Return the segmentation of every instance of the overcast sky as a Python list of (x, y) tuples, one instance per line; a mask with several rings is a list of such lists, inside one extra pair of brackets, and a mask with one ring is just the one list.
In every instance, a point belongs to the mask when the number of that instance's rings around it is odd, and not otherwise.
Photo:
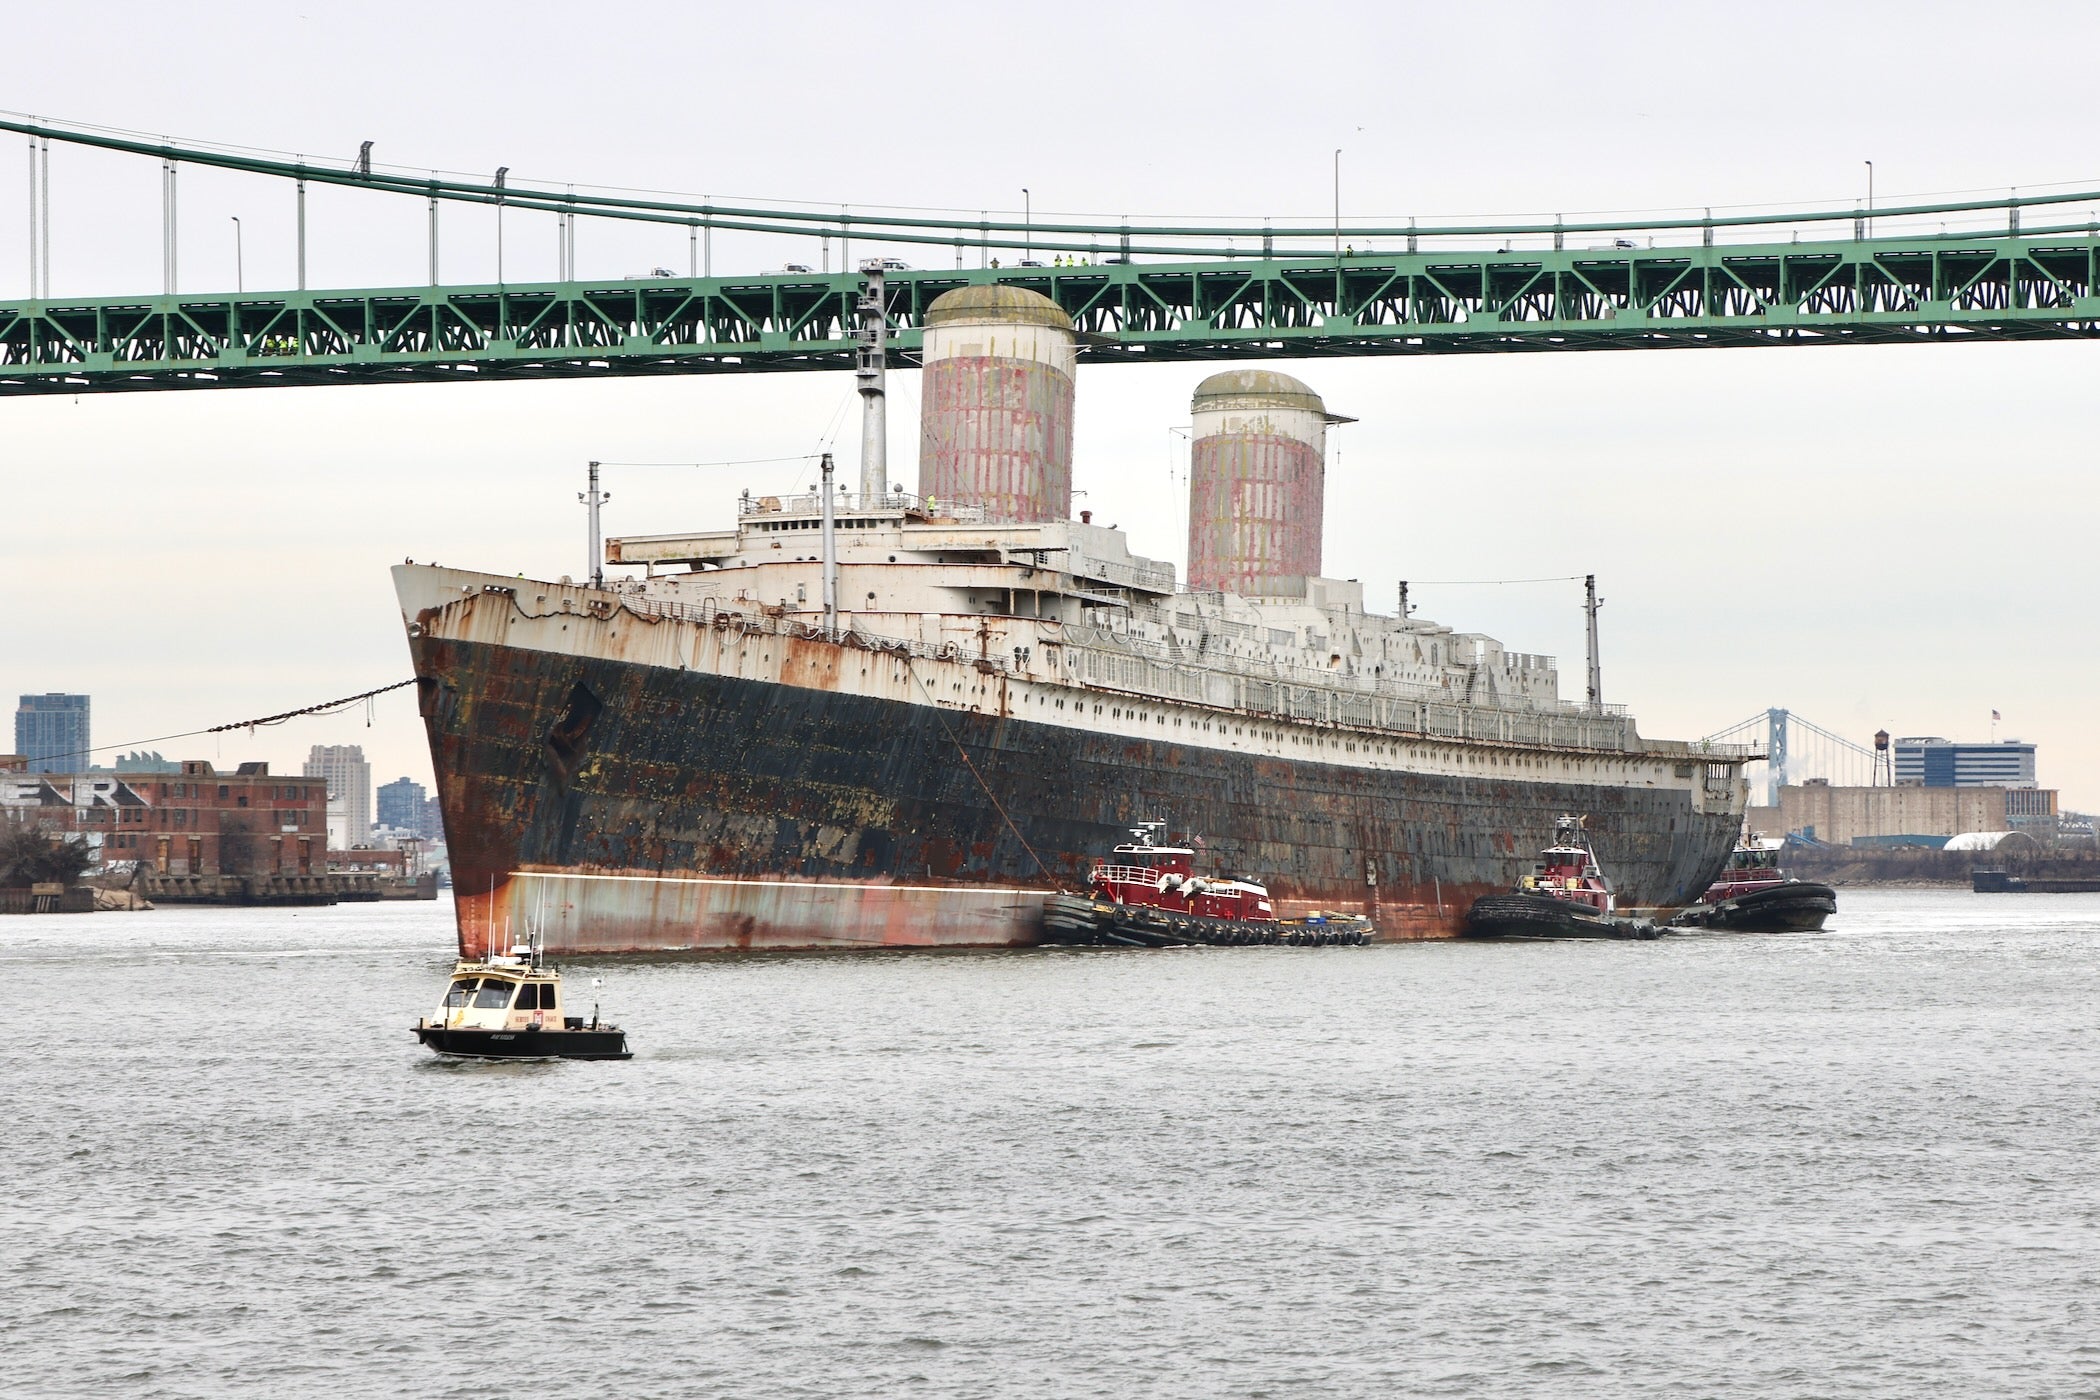
[[(1182, 5), (215, 5), (9, 5), (0, 109), (346, 162), (370, 139), (380, 163), (759, 199), (1013, 210), (1043, 214), (1331, 217), (1335, 147), (1346, 220), (1854, 202), (1874, 160), (1878, 198), (2100, 182), (2089, 79), (2100, 11), (2086, 5), (1235, 5)], [(1776, 704), (1864, 742), (1876, 728), (1968, 738), (2019, 736), (2040, 743), (2040, 777), (2078, 808), (2100, 807), (2092, 536), (2097, 344), (1374, 359), (1284, 364), (1358, 422), (1331, 437), (1326, 566), (1389, 608), (1396, 581), (1600, 575), (1607, 699), (1631, 704), (1646, 735), (1693, 739)], [(139, 740), (296, 707), (407, 677), (409, 661), (385, 567), (406, 557), (541, 576), (583, 572), (583, 462), (753, 459), (809, 451), (841, 420), (849, 474), (854, 438), (849, 375), (756, 376), (43, 398), (0, 405), (0, 692), (90, 692), (97, 745)], [(1181, 563), (1184, 513), (1173, 438), (1202, 365), (1081, 370), (1075, 477), (1101, 521), (1123, 525), (1139, 551)], [(59, 297), (160, 291), (158, 165), (60, 148), (52, 153), (53, 290)], [(231, 289), (238, 215), (249, 289), (292, 284), (291, 195), (277, 182), (187, 171), (181, 191), (182, 290)], [(309, 278), (315, 286), (416, 285), (426, 276), (422, 205), (330, 191), (314, 195)], [(1416, 589), (1422, 615), (1561, 657), (1564, 694), (1581, 692), (1580, 585)], [(168, 754), (295, 765), (311, 743), (364, 743), (378, 781), (430, 772), (408, 691), (363, 714), (162, 747)], [(722, 526), (739, 487), (786, 488), (799, 469), (611, 472), (610, 534)], [(594, 278), (686, 265), (682, 232), (584, 225), (578, 271)], [(0, 139), (0, 301), (27, 295), (24, 143)], [(490, 277), (494, 232), (480, 211), (446, 211), (446, 279)], [(509, 277), (554, 275), (553, 220), (512, 216)], [(892, 462), (911, 480), (918, 385), (893, 375)], [(720, 235), (716, 271), (755, 270), (814, 252)]]

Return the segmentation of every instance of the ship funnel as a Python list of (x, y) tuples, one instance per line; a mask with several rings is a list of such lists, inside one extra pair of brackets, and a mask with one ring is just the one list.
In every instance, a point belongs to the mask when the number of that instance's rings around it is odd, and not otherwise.
[(1322, 568), (1325, 434), (1329, 424), (1353, 421), (1328, 414), (1318, 394), (1296, 378), (1266, 370), (1235, 370), (1212, 375), (1197, 386), (1192, 402), (1193, 426), (1187, 578), (1190, 589), (1260, 596), (1285, 579), (1319, 577)]
[(1023, 288), (992, 285), (959, 288), (934, 299), (925, 315), (919, 491), (927, 497), (983, 506), (990, 518), (1021, 521), (1063, 520), (1069, 518), (1076, 339), (1070, 318), (1051, 299)]

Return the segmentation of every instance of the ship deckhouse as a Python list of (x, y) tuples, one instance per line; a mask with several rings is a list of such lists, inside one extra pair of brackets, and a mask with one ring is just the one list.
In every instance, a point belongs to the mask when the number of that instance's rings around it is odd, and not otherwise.
[[(1084, 521), (993, 522), (980, 507), (892, 492), (875, 500), (841, 491), (834, 500), (838, 630), (991, 658), (1021, 674), (1109, 683), (1134, 660), (1358, 695), (1438, 701), (1566, 716), (1605, 741), (1621, 716), (1561, 703), (1553, 658), (1507, 650), (1494, 639), (1424, 620), (1368, 612), (1357, 580), (1279, 577), (1259, 596), (1177, 591), (1174, 566), (1135, 554), (1122, 531)], [(652, 601), (825, 625), (820, 496), (755, 496), (745, 494), (735, 529), (608, 539), (607, 563), (643, 566), (645, 578), (618, 585), (643, 606)]]

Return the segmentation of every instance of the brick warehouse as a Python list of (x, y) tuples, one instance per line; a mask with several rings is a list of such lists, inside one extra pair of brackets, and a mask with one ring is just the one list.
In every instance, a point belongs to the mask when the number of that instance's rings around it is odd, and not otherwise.
[(324, 874), (326, 867), (326, 782), (321, 778), (272, 776), (266, 762), (242, 763), (232, 772), (221, 772), (204, 760), (184, 760), (179, 774), (31, 773), (21, 756), (0, 755), (0, 821), (39, 825), (56, 835), (84, 837), (103, 868), (136, 861), (166, 875)]

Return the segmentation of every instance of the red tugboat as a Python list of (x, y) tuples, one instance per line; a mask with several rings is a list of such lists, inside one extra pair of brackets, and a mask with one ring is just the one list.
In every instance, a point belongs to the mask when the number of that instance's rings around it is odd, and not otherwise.
[(1829, 885), (1789, 878), (1778, 862), (1784, 842), (1753, 833), (1736, 845), (1727, 866), (1695, 905), (1678, 914), (1673, 925), (1720, 931), (1771, 932), (1820, 930), (1836, 906), (1835, 890)]
[(1352, 915), (1315, 915), (1301, 920), (1278, 920), (1266, 887), (1251, 881), (1196, 874), (1193, 848), (1158, 844), (1167, 824), (1149, 821), (1131, 829), (1132, 840), (1115, 846), (1110, 860), (1097, 862), (1088, 875), (1091, 895), (1057, 894), (1045, 901), (1044, 943), (1160, 947), (1200, 944), (1226, 946), (1282, 944), (1319, 946), (1364, 944), (1375, 932), (1368, 920)]
[(1541, 853), (1541, 859), (1514, 892), (1484, 896), (1476, 900), (1467, 914), (1466, 936), (1484, 938), (1550, 938), (1655, 939), (1661, 932), (1652, 922), (1615, 916), (1613, 894), (1591, 848), (1583, 817), (1564, 815), (1557, 819), (1553, 843)]

